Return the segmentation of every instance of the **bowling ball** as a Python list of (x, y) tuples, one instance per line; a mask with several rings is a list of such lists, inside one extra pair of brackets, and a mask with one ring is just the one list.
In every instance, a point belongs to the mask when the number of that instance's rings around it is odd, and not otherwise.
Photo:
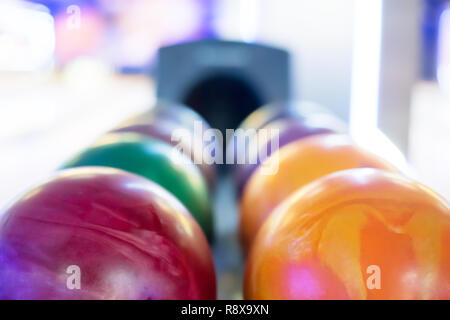
[[(305, 117), (290, 118), (275, 120), (266, 125), (262, 126), (259, 130), (260, 134), (257, 136), (257, 140), (253, 140), (252, 146), (247, 149), (248, 155), (248, 159), (252, 159), (255, 161), (248, 161), (243, 164), (236, 165), (234, 173), (238, 194), (240, 194), (249, 178), (259, 165), (274, 152), (288, 143), (313, 135), (328, 133), (342, 133), (346, 131), (345, 126), (337, 119), (331, 115), (321, 114), (318, 114)], [(271, 135), (270, 132), (277, 132), (277, 135)], [(267, 131), (263, 134), (261, 134), (263, 130)]]
[[(298, 108), (294, 108), (290, 103), (273, 103), (260, 107), (247, 116), (237, 129), (232, 137), (228, 138), (226, 152), (228, 160), (229, 158), (236, 167), (245, 163), (245, 161), (238, 160), (239, 158), (244, 159), (252, 146), (252, 142), (255, 137), (258, 130), (272, 121), (275, 120), (300, 117), (300, 112)], [(236, 181), (236, 185), (240, 188), (240, 181)], [(241, 135), (239, 138), (238, 134)]]
[(202, 141), (194, 141), (194, 139), (202, 139), (202, 136), (198, 137), (192, 134), (187, 129), (188, 136), (182, 139), (174, 138), (173, 134), (175, 130), (180, 129), (180, 125), (168, 120), (155, 120), (154, 122), (150, 122), (146, 124), (138, 124), (122, 127), (114, 130), (111, 132), (130, 132), (144, 135), (161, 140), (176, 147), (181, 151), (191, 158), (201, 171), (210, 188), (214, 188), (215, 184), (215, 166), (204, 161), (203, 156), (204, 145)]
[[(154, 137), (176, 146), (180, 146), (187, 155), (198, 165), (207, 181), (210, 188), (214, 188), (216, 180), (216, 176), (214, 164), (208, 163), (204, 158), (210, 143), (209, 137), (204, 138), (204, 132), (211, 128), (204, 118), (190, 108), (181, 104), (177, 104), (162, 100), (158, 100), (150, 110), (126, 120), (113, 130), (113, 132), (136, 132)], [(187, 132), (183, 136), (183, 142), (173, 140), (172, 135), (176, 129), (182, 129)], [(216, 149), (221, 151), (223, 147), (217, 138), (213, 142), (218, 144)]]
[(136, 175), (112, 168), (89, 167), (65, 170), (29, 191), (5, 210), (0, 225), (0, 299), (216, 299), (215, 273), (210, 249), (201, 229), (183, 205), (168, 192), (156, 184)]
[(197, 122), (197, 125), (201, 123), (204, 129), (208, 129), (210, 127), (206, 120), (192, 109), (181, 104), (177, 104), (162, 100), (158, 100), (152, 108), (145, 112), (128, 119), (118, 126), (118, 128), (125, 127), (132, 125), (137, 125), (153, 123), (155, 121), (170, 121), (176, 123), (176, 124), (188, 129), (193, 132)]
[(352, 169), (331, 174), (315, 181), (296, 192), (279, 206), (259, 231), (251, 250), (245, 272), (245, 298), (252, 299), (450, 299), (450, 209), (449, 205), (433, 191), (418, 183), (397, 174), (373, 169)]
[[(255, 141), (255, 137), (261, 138), (258, 133), (260, 129), (269, 126), (273, 122), (280, 124), (282, 120), (296, 120), (304, 124), (308, 127), (316, 127), (334, 130), (339, 127), (338, 132), (344, 131), (342, 123), (333, 116), (323, 107), (315, 103), (306, 101), (294, 102), (296, 101), (287, 101), (268, 104), (259, 108), (249, 115), (239, 126), (232, 137), (227, 140), (227, 161), (234, 164), (233, 171), (237, 171), (239, 167), (251, 161), (246, 159), (252, 159), (253, 153), (252, 148), (259, 150)], [(235, 172), (235, 183), (239, 194), (241, 193), (243, 186), (249, 178), (240, 174), (240, 172)]]
[(198, 167), (194, 165), (190, 159), (167, 143), (137, 134), (131, 133), (110, 133), (100, 138), (98, 142), (86, 150), (77, 155), (64, 164), (63, 168), (87, 166), (101, 166), (117, 168), (137, 174), (157, 183), (169, 191), (183, 203), (200, 225), (210, 240), (212, 235), (212, 220), (211, 205), (207, 186)]
[(295, 191), (312, 181), (330, 173), (347, 169), (367, 167), (395, 171), (395, 168), (385, 161), (355, 145), (349, 136), (338, 134), (323, 134), (309, 137), (289, 143), (274, 153), (259, 166), (250, 178), (244, 189), (240, 205), (240, 231), (242, 243), (244, 250), (248, 249), (259, 228), (275, 207)]
[(313, 102), (307, 101), (284, 101), (267, 104), (257, 109), (249, 115), (244, 120), (238, 127), (245, 130), (248, 129), (255, 129), (257, 130), (274, 121), (282, 119), (303, 118), (316, 114), (327, 114), (328, 112), (325, 108)]

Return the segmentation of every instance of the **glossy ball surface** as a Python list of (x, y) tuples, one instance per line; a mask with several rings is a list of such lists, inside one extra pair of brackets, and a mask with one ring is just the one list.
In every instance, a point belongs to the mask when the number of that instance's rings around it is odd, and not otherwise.
[(337, 171), (355, 168), (374, 168), (395, 171), (397, 170), (382, 159), (356, 146), (348, 136), (337, 134), (325, 134), (306, 138), (287, 144), (272, 155), (258, 167), (249, 180), (243, 192), (240, 207), (240, 229), (242, 243), (244, 250), (248, 249), (259, 228), (271, 213), (273, 209), (294, 192), (305, 185), (323, 176)]
[(285, 119), (304, 118), (309, 118), (310, 116), (323, 115), (332, 116), (331, 112), (326, 107), (311, 101), (302, 100), (298, 101), (292, 100), (287, 101), (280, 101), (267, 104), (257, 109), (247, 116), (239, 126), (241, 129), (259, 129), (269, 124), (274, 121)]
[(398, 175), (374, 169), (355, 169), (334, 173), (313, 182), (290, 197), (280, 205), (264, 224), (255, 240), (247, 263), (245, 275), (245, 298), (250, 299), (450, 299), (450, 293), (450, 208), (446, 202), (431, 190), (418, 183)]
[(142, 176), (160, 185), (170, 192), (181, 201), (198, 222), (206, 234), (208, 238), (212, 238), (212, 209), (207, 186), (199, 169), (189, 158), (166, 143), (137, 134), (129, 133), (112, 133), (103, 136), (98, 142), (86, 150), (80, 153), (66, 163), (63, 168), (87, 166), (102, 166), (122, 169)]
[[(345, 126), (339, 120), (329, 115), (320, 114), (322, 115), (312, 115), (308, 117), (300, 117), (275, 120), (259, 129), (265, 130), (266, 134), (257, 136), (256, 147), (248, 149), (248, 159), (256, 159), (256, 161), (236, 165), (234, 173), (237, 188), (240, 195), (252, 173), (258, 168), (261, 163), (280, 148), (287, 144), (313, 135), (329, 133), (345, 133)], [(270, 132), (277, 133), (271, 136)]]
[(137, 124), (118, 128), (111, 132), (123, 132), (136, 133), (151, 137), (151, 138), (158, 139), (178, 148), (188, 156), (200, 169), (210, 188), (214, 188), (216, 177), (215, 168), (213, 164), (207, 164), (203, 159), (203, 149), (205, 146), (202, 140), (203, 136), (196, 136), (190, 130), (186, 130), (189, 136), (185, 137), (181, 140), (173, 136), (174, 132), (182, 127), (178, 124), (172, 121), (166, 120), (154, 120), (144, 124)]
[(255, 129), (257, 130), (269, 124), (273, 121), (284, 119), (290, 119), (304, 116), (299, 107), (290, 103), (271, 103), (263, 106), (257, 109), (249, 115), (244, 120), (239, 126), (240, 128), (245, 129)]
[(195, 128), (195, 123), (201, 123), (204, 129), (210, 128), (210, 126), (205, 119), (192, 109), (181, 104), (177, 104), (162, 100), (158, 100), (152, 108), (145, 112), (128, 119), (121, 124), (120, 124), (118, 128), (125, 127), (132, 125), (139, 125), (152, 123), (155, 121), (170, 121), (190, 130), (193, 132)]
[[(91, 167), (65, 170), (25, 194), (3, 212), (0, 227), (0, 299), (214, 299), (216, 294), (214, 265), (209, 247), (201, 229), (183, 205), (169, 193), (156, 184), (136, 175), (110, 168)], [(71, 276), (79, 276), (78, 281)]]

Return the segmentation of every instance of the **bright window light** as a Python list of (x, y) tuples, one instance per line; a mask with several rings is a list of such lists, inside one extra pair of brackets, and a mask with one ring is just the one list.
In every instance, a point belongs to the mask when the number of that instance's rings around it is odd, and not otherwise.
[(377, 128), (378, 108), (379, 80), (382, 15), (382, 0), (355, 0), (355, 7), (354, 15), (353, 54), (352, 77), (351, 95), (350, 118), (350, 130), (355, 136), (364, 135)]
[(411, 176), (415, 175), (408, 164), (404, 155), (390, 140), (387, 136), (378, 129), (378, 110), (379, 94), (381, 42), (382, 26), (382, 0), (355, 0), (354, 20), (352, 80), (351, 91), (350, 120), (350, 132), (355, 142), (372, 152), (382, 157), (394, 165), (405, 174)]
[(259, 9), (261, 4), (261, 0), (240, 0), (240, 37), (242, 41), (247, 42), (254, 42), (257, 37), (258, 26), (259, 14)]

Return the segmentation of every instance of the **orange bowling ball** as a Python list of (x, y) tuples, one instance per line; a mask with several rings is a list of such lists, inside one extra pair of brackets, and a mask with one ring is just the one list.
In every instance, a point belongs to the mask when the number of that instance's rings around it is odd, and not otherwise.
[(280, 205), (267, 220), (257, 235), (248, 258), (245, 274), (244, 296), (248, 299), (450, 299), (450, 206), (433, 191), (418, 183), (396, 174), (374, 169), (352, 169), (331, 174), (313, 182), (295, 193)]
[(252, 175), (244, 189), (240, 206), (240, 228), (241, 240), (243, 248), (247, 252), (250, 245), (258, 230), (265, 220), (276, 206), (299, 188), (314, 180), (333, 172), (355, 168), (374, 168), (392, 171), (397, 171), (393, 166), (376, 156), (355, 145), (351, 138), (345, 135), (337, 134), (318, 135), (296, 141), (285, 145), (263, 162)]

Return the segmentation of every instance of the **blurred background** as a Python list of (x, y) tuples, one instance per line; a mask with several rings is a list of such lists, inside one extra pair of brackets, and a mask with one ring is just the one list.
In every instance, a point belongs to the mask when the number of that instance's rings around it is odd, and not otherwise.
[(149, 108), (156, 99), (156, 80), (157, 52), (160, 47), (196, 40), (221, 39), (265, 44), (288, 50), (291, 60), (291, 93), (293, 98), (317, 102), (329, 108), (349, 124), (354, 136), (390, 158), (406, 158), (422, 181), (450, 199), (450, 1), (440, 0), (208, 0), (59, 0), (1, 0), (0, 8), (0, 207), (25, 189), (45, 177), (76, 151), (86, 147), (99, 135), (128, 117)]

